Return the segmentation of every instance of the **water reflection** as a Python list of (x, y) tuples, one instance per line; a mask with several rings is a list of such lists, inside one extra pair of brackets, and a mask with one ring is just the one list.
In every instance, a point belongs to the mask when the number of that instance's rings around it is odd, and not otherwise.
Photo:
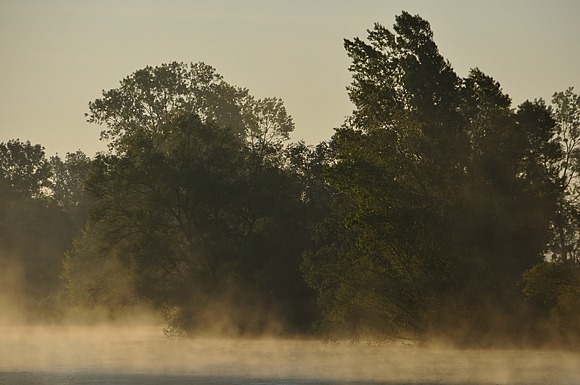
[(463, 350), (424, 348), (413, 346), (366, 346), (343, 344), (324, 344), (317, 341), (227, 340), (214, 339), (166, 340), (158, 328), (119, 328), (55, 327), (45, 328), (0, 328), (0, 384), (277, 384), (539, 384), (578, 384), (580, 377), (580, 356), (572, 352), (504, 350)]

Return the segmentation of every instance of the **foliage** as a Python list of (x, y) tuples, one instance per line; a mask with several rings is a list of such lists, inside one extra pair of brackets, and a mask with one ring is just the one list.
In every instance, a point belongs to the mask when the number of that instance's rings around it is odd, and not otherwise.
[(249, 147), (258, 158), (266, 158), (282, 154), (283, 143), (289, 139), (289, 135), (294, 129), (294, 124), (292, 118), (288, 115), (281, 99), (277, 98), (267, 98), (259, 100), (248, 94), (241, 100), (241, 112), (244, 120), (245, 134)]
[(557, 338), (573, 346), (580, 347), (580, 270), (578, 264), (571, 261), (559, 262), (561, 263), (547, 262), (536, 265), (524, 274), (525, 283), (524, 292), (530, 299), (539, 301), (549, 316), (551, 329), (557, 331)]
[[(60, 177), (68, 168), (66, 164), (62, 164), (60, 169), (53, 167), (55, 159), (47, 160), (41, 145), (35, 145), (17, 140), (12, 140), (6, 143), (0, 143), (1, 163), (0, 196), (0, 276), (2, 297), (10, 301), (10, 307), (20, 310), (25, 320), (35, 319), (41, 316), (51, 318), (59, 316), (57, 303), (61, 298), (62, 285), (59, 276), (61, 269), (61, 258), (65, 251), (71, 247), (73, 238), (79, 230), (84, 215), (81, 211), (64, 211), (57, 194)], [(70, 182), (69, 187), (78, 191), (84, 181), (78, 180), (76, 187)], [(81, 158), (81, 152), (76, 155)]]
[[(201, 63), (188, 65), (170, 63), (137, 71), (122, 81), (120, 88), (104, 92), (102, 98), (90, 103), (89, 121), (106, 125), (102, 137), (110, 141), (110, 153), (97, 155), (88, 183), (88, 191), (95, 202), (89, 225), (67, 258), (65, 275), (71, 293), (94, 306), (105, 306), (114, 311), (117, 305), (129, 304), (136, 300), (148, 302), (166, 316), (169, 333), (186, 334), (204, 329), (212, 331), (240, 333), (264, 332), (271, 327), (269, 319), (275, 319), (291, 330), (304, 330), (310, 324), (312, 294), (303, 281), (299, 268), (301, 254), (308, 241), (308, 233), (302, 218), (301, 181), (284, 160), (284, 143), (294, 126), (280, 99), (272, 98), (256, 100), (246, 90), (228, 85), (211, 67)], [(116, 266), (120, 263), (119, 271), (126, 271), (127, 282), (120, 286), (131, 288), (120, 291), (102, 275), (91, 273), (95, 266)]]
[(15, 139), (4, 143), (0, 143), (0, 182), (5, 188), (13, 190), (20, 195), (34, 197), (42, 197), (45, 193), (44, 188), (49, 187), (49, 178), (51, 174), (50, 167), (44, 153), (44, 149), (40, 144), (32, 145), (29, 141), (25, 142)]
[(109, 150), (91, 159), (80, 151), (46, 159), (42, 146), (14, 140), (0, 144), (0, 263), (2, 292), (25, 294), (21, 305), (28, 311), (56, 312), (61, 293), (59, 271), (70, 299), (78, 305), (105, 308), (113, 315), (126, 306), (146, 302), (165, 316), (167, 335), (180, 336), (203, 332), (242, 335), (261, 333), (306, 333), (314, 319), (325, 337), (375, 340), (436, 334), (463, 343), (527, 340), (553, 328), (559, 341), (579, 345), (579, 246), (580, 97), (571, 89), (554, 94), (551, 108), (542, 100), (526, 101), (515, 109), (498, 82), (475, 67), (462, 79), (440, 53), (427, 20), (402, 12), (391, 31), (377, 23), (365, 39), (344, 40), (353, 80), (347, 91), (356, 109), (329, 141), (310, 148), (301, 142), (287, 144), (295, 124), (279, 98), (256, 99), (248, 90), (228, 84), (212, 67), (202, 63), (168, 63), (135, 71), (89, 105), (88, 121), (102, 126), (101, 139), (108, 142)]
[(107, 126), (101, 133), (101, 139), (109, 141), (110, 151), (122, 153), (130, 146), (134, 136), (143, 131), (153, 135), (161, 134), (158, 130), (169, 122), (176, 112), (186, 112), (198, 115), (203, 123), (213, 123), (220, 127), (227, 128), (244, 137), (251, 143), (252, 147), (263, 151), (266, 145), (278, 145), (287, 138), (294, 127), (291, 117), (287, 114), (281, 99), (275, 98), (255, 99), (246, 89), (229, 85), (213, 67), (201, 62), (188, 64), (172, 62), (155, 67), (148, 66), (135, 72), (121, 81), (119, 88), (103, 92), (103, 97), (89, 103), (89, 111), (86, 115), (89, 122)]
[[(396, 18), (394, 33), (378, 24), (368, 33), (368, 43), (358, 38), (344, 42), (352, 63), (353, 80), (348, 93), (356, 108), (352, 115), (333, 137), (334, 162), (329, 165), (325, 179), (333, 189), (332, 212), (321, 224), (318, 248), (305, 259), (305, 272), (309, 283), (317, 290), (324, 315), (322, 327), (327, 333), (365, 338), (380, 338), (423, 334), (433, 332), (449, 335), (460, 331), (458, 338), (468, 339), (476, 335), (511, 333), (525, 312), (517, 285), (523, 272), (542, 260), (544, 248), (550, 238), (550, 226), (561, 191), (554, 165), (561, 154), (554, 140), (555, 125), (549, 110), (542, 101), (525, 102), (516, 112), (496, 81), (474, 68), (464, 80), (457, 76), (449, 63), (439, 54), (429, 24), (419, 17), (404, 12)], [(499, 322), (488, 316), (497, 313)]]
[(546, 252), (546, 260), (526, 271), (523, 277), (524, 285), (523, 291), (531, 303), (539, 304), (539, 317), (546, 316), (551, 330), (556, 330), (557, 334), (555, 338), (575, 347), (580, 346), (580, 286), (579, 231), (580, 217), (578, 175), (580, 168), (580, 130), (580, 97), (573, 92), (573, 87), (565, 91), (555, 93), (552, 100), (554, 108), (553, 113), (556, 124), (554, 140), (561, 150), (561, 155), (553, 165), (557, 174), (557, 180), (563, 191), (558, 201), (552, 226), (553, 235)]
[(67, 153), (63, 161), (58, 155), (51, 157), (49, 162), (52, 171), (52, 175), (50, 179), (51, 185), (51, 199), (72, 217), (79, 229), (83, 227), (88, 218), (89, 202), (85, 192), (85, 183), (89, 175), (92, 165), (92, 160), (80, 150), (74, 153)]
[(580, 199), (580, 192), (578, 182), (578, 174), (580, 170), (580, 97), (573, 92), (573, 87), (563, 92), (554, 93), (552, 101), (554, 108), (554, 116), (556, 123), (556, 131), (555, 140), (562, 150), (562, 156), (555, 165), (558, 173), (559, 182), (565, 191), (559, 202), (556, 218), (553, 225), (554, 237), (549, 249), (550, 259), (556, 262), (574, 261), (580, 263), (579, 247), (580, 235), (578, 230), (580, 222), (580, 213), (579, 209)]

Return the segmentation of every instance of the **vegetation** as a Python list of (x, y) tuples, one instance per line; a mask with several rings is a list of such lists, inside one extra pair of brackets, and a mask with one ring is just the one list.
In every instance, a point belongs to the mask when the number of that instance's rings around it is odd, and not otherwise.
[(288, 168), (283, 143), (294, 126), (279, 99), (256, 100), (245, 90), (229, 85), (207, 65), (171, 63), (154, 68), (148, 67), (123, 80), (121, 88), (103, 93), (103, 98), (90, 104), (89, 120), (107, 125), (102, 135), (110, 140), (110, 153), (98, 155), (86, 189), (94, 199), (94, 209), (85, 232), (65, 259), (65, 274), (69, 291), (79, 298), (90, 292), (87, 299), (91, 305), (103, 305), (111, 310), (138, 301), (145, 301), (164, 314), (168, 322), (167, 333), (180, 334), (200, 329), (223, 333), (263, 333), (272, 328), (271, 319), (282, 324), (274, 327), (294, 332), (307, 330), (311, 321), (314, 296), (301, 277), (299, 267), (301, 255), (310, 242), (302, 213), (307, 207), (301, 200), (302, 186), (295, 170)]
[(65, 251), (71, 247), (73, 238), (79, 234), (79, 224), (85, 222), (88, 208), (83, 191), (83, 186), (91, 159), (79, 153), (66, 155), (65, 161), (56, 156), (46, 159), (43, 147), (16, 139), (0, 144), (0, 230), (0, 299), (6, 307), (17, 307), (25, 321), (34, 321), (40, 317), (53, 320), (61, 316), (62, 304), (66, 301), (62, 291), (62, 283), (59, 277), (62, 269), (61, 260)]
[(472, 70), (467, 78), (460, 78), (438, 52), (428, 22), (404, 12), (397, 20), (394, 33), (377, 24), (369, 33), (368, 42), (359, 39), (345, 40), (345, 47), (352, 61), (353, 82), (348, 92), (356, 108), (350, 120), (336, 132), (333, 141), (335, 163), (328, 169), (328, 182), (336, 191), (332, 228), (324, 230), (336, 233), (305, 261), (308, 281), (321, 293), (325, 330), (368, 338), (381, 338), (400, 335), (459, 334), (461, 339), (481, 338), (481, 334), (508, 335), (519, 328), (528, 313), (518, 283), (523, 273), (542, 260), (562, 190), (556, 167), (562, 153), (554, 139), (556, 126), (549, 110), (542, 101), (526, 102), (514, 110), (497, 82), (477, 69)]
[(324, 338), (379, 340), (436, 336), (467, 344), (558, 341), (577, 347), (580, 342), (580, 270), (579, 247), (580, 97), (571, 89), (555, 94), (550, 107), (542, 100), (527, 101), (514, 108), (498, 82), (475, 67), (462, 79), (439, 53), (428, 21), (404, 12), (397, 17), (392, 31), (377, 23), (365, 39), (344, 40), (353, 80), (347, 91), (356, 109), (330, 140), (314, 147), (288, 141), (295, 124), (279, 98), (256, 99), (246, 89), (230, 85), (208, 64), (170, 63), (138, 70), (89, 105), (88, 121), (102, 126), (101, 139), (107, 141), (109, 150), (91, 159), (81, 152), (46, 159), (41, 146), (14, 140), (0, 144), (0, 263), (19, 267), (24, 277), (14, 291), (27, 292), (27, 309), (38, 309), (56, 318), (63, 303), (107, 309), (111, 315), (132, 304), (147, 304), (165, 317), (167, 335), (191, 335), (204, 332), (237, 335), (310, 333), (313, 322)]

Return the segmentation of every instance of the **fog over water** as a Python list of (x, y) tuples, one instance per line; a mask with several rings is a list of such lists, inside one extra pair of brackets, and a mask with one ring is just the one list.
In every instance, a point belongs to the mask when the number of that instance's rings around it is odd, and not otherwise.
[(1, 326), (0, 331), (0, 384), (279, 384), (562, 384), (580, 384), (580, 354), (571, 352), (539, 350), (463, 350), (405, 345), (390, 345), (376, 346), (341, 343), (326, 344), (319, 341), (256, 339), (211, 339), (173, 340), (165, 338), (159, 327), (89, 327), (83, 326), (17, 327)]

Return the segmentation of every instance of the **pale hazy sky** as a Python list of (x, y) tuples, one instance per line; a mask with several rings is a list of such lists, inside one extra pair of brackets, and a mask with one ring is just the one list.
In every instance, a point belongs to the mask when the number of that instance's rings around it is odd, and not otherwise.
[(549, 100), (554, 92), (574, 85), (580, 93), (580, 0), (525, 1), (521, 0), (484, 1), (306, 0), (190, 0), (126, 0), (99, 1), (69, 0), (0, 0), (0, 143), (16, 138), (42, 144), (48, 155), (82, 150), (91, 156), (106, 147), (99, 139), (100, 127), (85, 122), (84, 114), (88, 109), (88, 102), (100, 97), (102, 91), (117, 87), (120, 80), (138, 69), (172, 61), (195, 62), (202, 61), (213, 66), (231, 84), (248, 88), (255, 97), (282, 97), (297, 126), (292, 139), (303, 139), (311, 145), (328, 139), (352, 109), (345, 88), (350, 83), (349, 62), (342, 45), (344, 38), (366, 37), (366, 31), (377, 21), (391, 29), (396, 16), (403, 10), (420, 15), (430, 22), (440, 51), (451, 63), (460, 76), (466, 76), (469, 68), (478, 67), (501, 83), (516, 105), (527, 99), (542, 98)]

